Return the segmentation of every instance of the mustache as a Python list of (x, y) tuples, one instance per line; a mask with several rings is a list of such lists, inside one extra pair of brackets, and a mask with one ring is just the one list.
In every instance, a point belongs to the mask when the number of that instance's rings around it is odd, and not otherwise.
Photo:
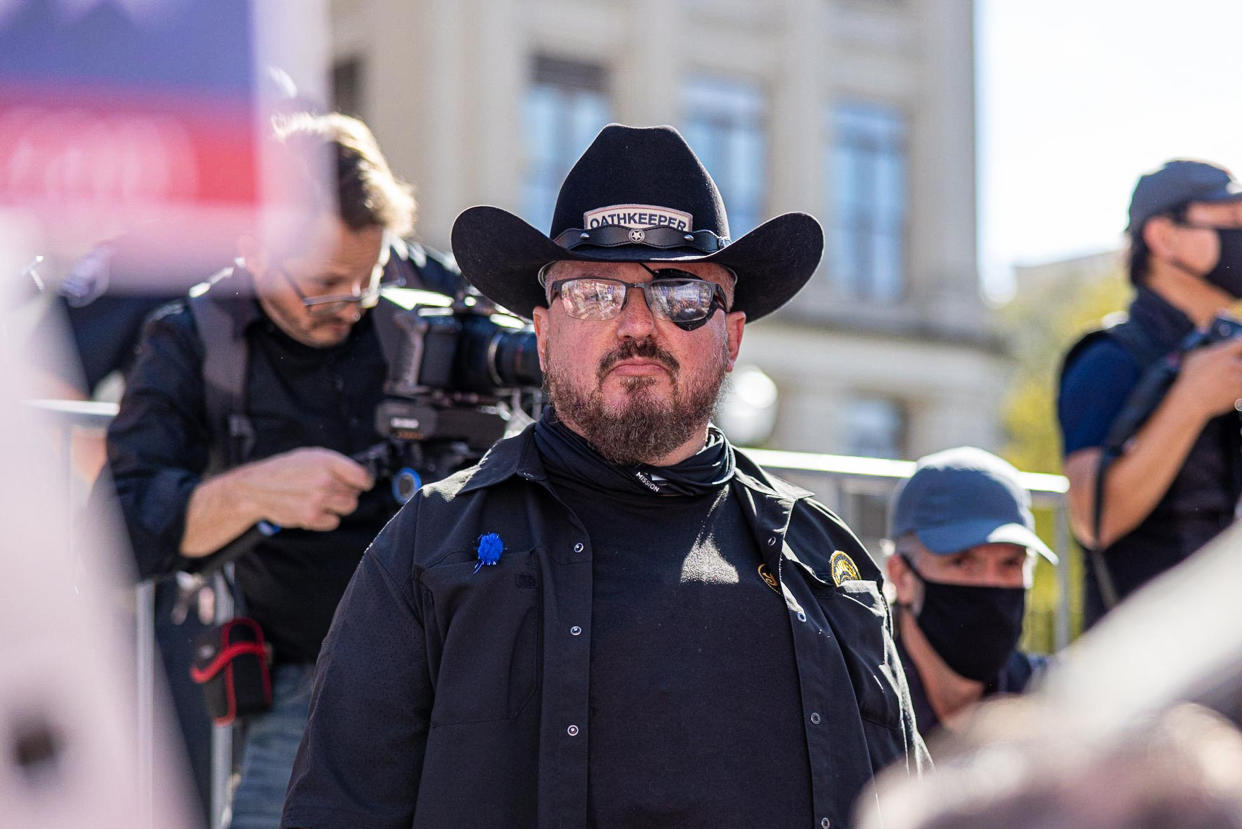
[(637, 357), (656, 361), (666, 367), (675, 377), (681, 365), (672, 354), (660, 348), (651, 338), (642, 340), (626, 340), (618, 347), (604, 356), (601, 360), (597, 375), (601, 381), (606, 373), (620, 361)]

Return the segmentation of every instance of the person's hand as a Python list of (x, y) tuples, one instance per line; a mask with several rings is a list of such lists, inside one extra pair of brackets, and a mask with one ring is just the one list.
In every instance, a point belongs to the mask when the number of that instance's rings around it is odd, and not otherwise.
[(1227, 341), (1191, 351), (1184, 357), (1180, 373), (1170, 392), (1183, 405), (1201, 414), (1205, 420), (1233, 409), (1242, 396), (1242, 338)]
[(296, 449), (249, 465), (245, 479), (246, 497), (252, 500), (265, 520), (283, 527), (293, 527), (328, 532), (338, 527), (341, 517), (352, 513), (357, 507), (359, 494), (373, 486), (374, 481), (364, 467), (342, 454), (325, 448), (310, 447)]

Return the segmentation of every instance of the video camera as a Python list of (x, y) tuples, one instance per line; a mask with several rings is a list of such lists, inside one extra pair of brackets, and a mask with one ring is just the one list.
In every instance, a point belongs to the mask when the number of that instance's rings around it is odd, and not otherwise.
[(376, 426), (384, 441), (353, 457), (379, 480), (389, 480), (395, 501), (405, 503), (424, 482), (436, 480), (478, 460), (514, 422), (539, 413), (542, 379), (534, 332), (518, 318), (502, 313), (479, 296), (457, 296), (445, 307), (443, 295), (413, 291), (415, 303), (393, 317), (400, 337), (385, 386), (386, 398), (376, 410)]

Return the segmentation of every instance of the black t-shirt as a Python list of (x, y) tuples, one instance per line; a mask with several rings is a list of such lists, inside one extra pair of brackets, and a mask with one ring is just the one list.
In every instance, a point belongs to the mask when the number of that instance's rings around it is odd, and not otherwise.
[(586, 526), (593, 548), (593, 590), (590, 677), (589, 816), (592, 827), (809, 826), (813, 824), (809, 764), (792, 640), (785, 601), (756, 574), (762, 560), (743, 513), (727, 485), (701, 496), (656, 496), (590, 487), (549, 470), (554, 489)]
[[(381, 399), (387, 370), (369, 314), (365, 316), (345, 344), (327, 349), (309, 347), (289, 338), (266, 317), (253, 336), (247, 408), (256, 433), (256, 459), (307, 446), (325, 447), (349, 455), (378, 443), (374, 412)], [(283, 530), (236, 564), (236, 576), (246, 602), (245, 612), (260, 622), (274, 647), (276, 661), (314, 662), (337, 605), (364, 549), (398, 508), (383, 481), (359, 498), (359, 508), (330, 533), (289, 529)]]

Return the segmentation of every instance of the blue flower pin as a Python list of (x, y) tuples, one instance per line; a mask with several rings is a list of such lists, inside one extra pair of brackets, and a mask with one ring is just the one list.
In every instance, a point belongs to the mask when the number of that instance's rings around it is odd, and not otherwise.
[(480, 535), (477, 544), (477, 563), (473, 572), (477, 574), (483, 565), (493, 566), (498, 563), (504, 548), (503, 541), (497, 533), (492, 532)]

